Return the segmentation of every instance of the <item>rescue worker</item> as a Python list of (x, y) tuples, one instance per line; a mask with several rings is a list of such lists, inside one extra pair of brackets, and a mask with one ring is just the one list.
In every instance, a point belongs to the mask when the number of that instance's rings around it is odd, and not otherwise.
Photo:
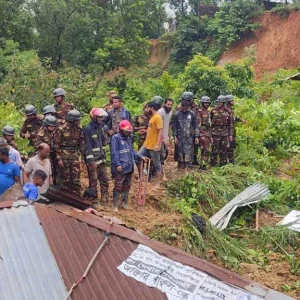
[(233, 133), (232, 140), (229, 145), (229, 147), (227, 150), (227, 156), (228, 162), (234, 164), (234, 154), (236, 147), (236, 134), (235, 123), (238, 122), (246, 123), (246, 121), (240, 118), (235, 116), (234, 111), (234, 96), (232, 95), (226, 95), (226, 107), (228, 110), (230, 112), (233, 124)]
[(108, 135), (111, 137), (119, 131), (119, 125), (122, 120), (128, 120), (131, 124), (132, 120), (130, 112), (123, 107), (123, 102), (122, 97), (118, 96), (114, 96), (113, 99), (113, 109), (108, 112), (108, 115), (105, 121), (107, 125), (108, 129)]
[[(102, 209), (101, 204), (107, 207), (109, 200), (108, 189), (109, 185), (109, 181), (107, 173), (106, 157), (105, 150), (103, 149), (107, 142), (107, 141), (103, 132), (103, 119), (108, 115), (103, 109), (99, 108), (93, 108), (90, 112), (90, 116), (91, 120), (88, 125), (84, 127), (83, 131), (85, 142), (85, 161), (87, 166), (89, 182), (89, 196), (86, 192), (87, 197), (93, 198), (94, 201), (93, 206), (98, 211)], [(101, 199), (99, 202), (97, 195), (97, 179), (100, 184), (101, 195)]]
[(226, 96), (220, 95), (217, 99), (217, 106), (212, 109), (210, 114), (211, 118), (212, 147), (211, 162), (211, 166), (216, 166), (219, 157), (219, 162), (221, 166), (227, 164), (227, 152), (229, 145), (232, 140), (233, 132), (233, 124), (231, 116), (229, 110), (225, 107), (226, 101)]
[(134, 122), (133, 121), (133, 126), (134, 132), (137, 132), (138, 136), (137, 143), (138, 147), (138, 151), (141, 148), (146, 138), (147, 130), (150, 118), (151, 118), (151, 113), (147, 105), (145, 105), (143, 110), (143, 114), (136, 116)]
[(44, 119), (46, 116), (50, 116), (48, 115), (56, 117), (56, 110), (54, 106), (52, 105), (48, 105), (44, 107), (43, 110), (42, 115), (43, 113)]
[(107, 104), (106, 104), (101, 108), (103, 109), (108, 113), (109, 111), (113, 109), (113, 97), (117, 96), (117, 95), (116, 91), (112, 90), (107, 93), (108, 99), (109, 100)]
[(58, 120), (59, 125), (63, 125), (65, 122), (66, 117), (70, 111), (74, 109), (74, 107), (72, 103), (65, 102), (65, 97), (66, 93), (64, 89), (62, 88), (58, 88), (53, 91), (53, 96), (55, 100), (56, 104), (55, 102), (54, 107), (56, 111), (56, 116)]
[(67, 115), (65, 125), (59, 128), (59, 144), (58, 149), (60, 149), (60, 155), (58, 159), (58, 162), (61, 181), (60, 183), (68, 187), (74, 191), (80, 193), (81, 184), (80, 183), (80, 153), (84, 158), (85, 152), (85, 147), (83, 131), (81, 125), (81, 116), (80, 112), (74, 109), (69, 111)]
[(157, 95), (153, 97), (151, 101), (159, 105), (159, 110), (163, 104), (164, 100), (161, 96), (157, 96)]
[(59, 183), (59, 179), (58, 176), (59, 172), (58, 161), (59, 160), (61, 159), (60, 155), (59, 142), (59, 138), (58, 123), (56, 117), (51, 115), (47, 115), (44, 120), (43, 122), (43, 126), (38, 130), (35, 146), (36, 149), (42, 143), (46, 143), (50, 148), (50, 153), (49, 157), (51, 165), (52, 171), (53, 181), (55, 185)]
[(200, 169), (205, 171), (209, 162), (211, 145), (211, 126), (210, 113), (208, 109), (210, 105), (211, 101), (209, 97), (207, 96), (202, 96), (200, 102), (201, 106), (198, 110), (197, 112), (199, 128), (200, 132), (200, 141), (199, 141), (201, 152)]
[(4, 129), (3, 127), (2, 132), (3, 138), (7, 140), (8, 145), (9, 145), (15, 149), (18, 150), (18, 148), (16, 142), (14, 141), (14, 137), (15, 131), (14, 133), (14, 128), (10, 126), (4, 126)]
[(172, 128), (174, 139), (175, 145), (177, 145), (179, 167), (185, 169), (188, 165), (190, 168), (193, 158), (193, 150), (194, 144), (199, 144), (199, 130), (197, 122), (197, 118), (195, 113), (189, 109), (190, 105), (189, 101), (183, 100), (181, 103), (181, 109), (175, 113), (173, 121)]
[(119, 125), (119, 133), (115, 134), (112, 138), (111, 143), (111, 151), (112, 173), (115, 182), (113, 192), (113, 203), (114, 207), (113, 211), (118, 213), (118, 208), (119, 196), (122, 192), (121, 200), (122, 204), (122, 208), (126, 210), (131, 210), (128, 206), (128, 200), (131, 183), (132, 176), (134, 169), (134, 161), (141, 160), (141, 156), (133, 150), (132, 143), (130, 137), (133, 131), (133, 128), (131, 124), (128, 120), (122, 120)]
[(29, 144), (30, 146), (34, 146), (35, 144), (37, 133), (42, 125), (42, 119), (39, 115), (38, 117), (36, 109), (33, 105), (26, 105), (25, 110), (26, 118), (20, 131), (20, 135), (21, 137), (29, 140)]

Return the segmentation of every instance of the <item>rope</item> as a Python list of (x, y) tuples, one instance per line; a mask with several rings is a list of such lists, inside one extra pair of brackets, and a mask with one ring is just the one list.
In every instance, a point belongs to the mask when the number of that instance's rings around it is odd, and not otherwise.
[(105, 238), (93, 256), (83, 274), (79, 279), (78, 281), (73, 284), (68, 293), (64, 299), (64, 300), (68, 300), (74, 289), (77, 286), (87, 277), (88, 273), (92, 266), (98, 255), (101, 251), (108, 241), (110, 234), (110, 229), (113, 223), (113, 220), (111, 220), (105, 233)]

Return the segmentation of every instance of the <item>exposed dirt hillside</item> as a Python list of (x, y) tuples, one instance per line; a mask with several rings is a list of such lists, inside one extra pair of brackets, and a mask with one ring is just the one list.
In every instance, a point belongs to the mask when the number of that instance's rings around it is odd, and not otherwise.
[(159, 40), (153, 39), (151, 41), (152, 44), (150, 48), (150, 53), (148, 61), (149, 64), (158, 64), (162, 66), (163, 68), (167, 67), (168, 62), (169, 60), (171, 48), (169, 47), (171, 46), (166, 43), (160, 42)]
[(256, 54), (256, 62), (254, 66), (256, 72), (256, 76), (258, 79), (262, 78), (265, 74), (274, 72), (280, 68), (286, 68), (288, 69), (300, 67), (300, 49), (299, 45), (300, 33), (300, 11), (294, 11), (284, 18), (277, 14), (268, 12), (257, 20), (261, 25), (260, 29), (257, 30), (251, 38), (245, 38), (234, 44), (232, 48), (221, 56), (218, 64), (222, 66), (229, 62), (233, 62), (242, 57), (245, 48), (250, 46), (254, 47)]

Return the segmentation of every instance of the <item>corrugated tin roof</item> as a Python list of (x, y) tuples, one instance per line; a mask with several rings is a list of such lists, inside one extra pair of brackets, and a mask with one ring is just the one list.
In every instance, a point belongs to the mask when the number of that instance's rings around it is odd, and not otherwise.
[[(86, 278), (73, 290), (72, 297), (73, 300), (94, 300), (98, 299), (105, 300), (126, 300), (124, 299), (136, 300), (167, 299), (166, 295), (162, 293), (157, 289), (148, 287), (144, 284), (124, 275), (116, 268), (137, 248), (138, 243), (123, 238), (116, 235), (112, 234), (108, 243), (99, 254)], [(36, 207), (41, 224), (46, 234), (51, 248), (59, 267), (65, 283), (68, 289), (81, 277), (94, 254), (104, 239), (104, 231), (89, 225), (45, 205), (37, 204)], [(81, 212), (89, 217), (94, 216)], [(108, 223), (104, 223), (106, 230)], [(102, 219), (94, 215), (95, 218)]]
[[(255, 283), (225, 269), (219, 267), (175, 248), (153, 240), (139, 233), (114, 223), (110, 229), (111, 235), (109, 242), (100, 253), (94, 263), (86, 279), (76, 287), (72, 295), (73, 300), (117, 299), (122, 300), (128, 299), (132, 300), (139, 299), (166, 299), (165, 295), (155, 289), (150, 288), (121, 273), (117, 268), (137, 247), (139, 243), (149, 247), (160, 254), (180, 263), (191, 266), (212, 276), (224, 282), (244, 289), (252, 293), (263, 297), (267, 300), (294, 299), (290, 297)], [(99, 217), (70, 207), (62, 204), (56, 204), (49, 206), (36, 204), (36, 210), (67, 287), (70, 288), (82, 275), (89, 262), (104, 239), (104, 232), (108, 229), (109, 221)]]
[(20, 204), (23, 206), (13, 207), (7, 202), (2, 204), (8, 208), (0, 209), (0, 300), (61, 300), (67, 293), (66, 289), (62, 280), (60, 272), (49, 246), (47, 239), (38, 219), (34, 206), (25, 204)]

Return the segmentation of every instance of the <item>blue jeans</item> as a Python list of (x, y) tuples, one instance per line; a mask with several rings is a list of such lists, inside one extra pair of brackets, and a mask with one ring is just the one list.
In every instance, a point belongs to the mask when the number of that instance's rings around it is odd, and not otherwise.
[(161, 153), (160, 151), (156, 151), (148, 149), (143, 146), (142, 146), (138, 152), (141, 156), (147, 157), (152, 159), (154, 167), (156, 172), (161, 172), (161, 168), (160, 153)]

